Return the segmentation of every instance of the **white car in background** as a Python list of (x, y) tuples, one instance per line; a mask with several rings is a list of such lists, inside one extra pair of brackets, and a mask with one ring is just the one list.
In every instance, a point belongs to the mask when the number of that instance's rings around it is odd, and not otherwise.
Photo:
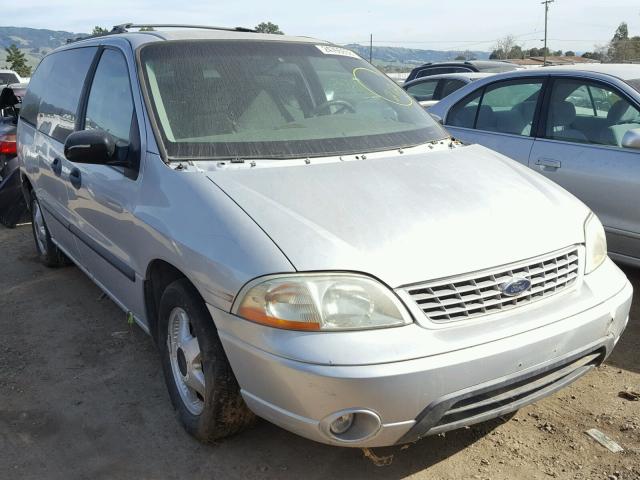
[(0, 69), (0, 85), (16, 84), (21, 83), (26, 83), (30, 79), (25, 79), (19, 76), (15, 71), (7, 69)]

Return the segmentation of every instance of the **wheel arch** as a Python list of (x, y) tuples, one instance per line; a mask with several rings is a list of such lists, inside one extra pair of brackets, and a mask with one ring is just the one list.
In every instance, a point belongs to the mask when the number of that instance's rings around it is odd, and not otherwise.
[(199, 294), (203, 302), (205, 302), (197, 287), (181, 270), (166, 260), (160, 259), (155, 259), (150, 261), (147, 267), (144, 283), (144, 303), (146, 316), (150, 333), (155, 342), (157, 334), (158, 309), (161, 297), (165, 289), (173, 282), (180, 279), (186, 279), (194, 288)]

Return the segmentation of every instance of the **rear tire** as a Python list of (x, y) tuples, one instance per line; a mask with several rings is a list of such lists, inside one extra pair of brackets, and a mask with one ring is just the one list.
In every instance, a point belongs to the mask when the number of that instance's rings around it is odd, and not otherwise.
[(32, 229), (35, 245), (40, 261), (49, 267), (61, 267), (70, 263), (65, 254), (53, 243), (43, 215), (42, 210), (38, 201), (33, 192), (31, 195), (31, 213)]
[(182, 424), (187, 432), (202, 442), (210, 443), (241, 431), (253, 423), (255, 418), (242, 399), (239, 386), (230, 366), (213, 321), (202, 299), (194, 287), (185, 279), (179, 279), (170, 284), (165, 290), (160, 301), (157, 334), (157, 345), (159, 349), (166, 383), (172, 403)]

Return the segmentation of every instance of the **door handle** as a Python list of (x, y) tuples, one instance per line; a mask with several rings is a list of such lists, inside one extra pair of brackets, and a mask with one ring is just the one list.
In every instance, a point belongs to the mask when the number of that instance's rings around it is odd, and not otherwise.
[(71, 171), (69, 175), (69, 180), (73, 187), (77, 189), (81, 188), (81, 174), (80, 170), (76, 167), (74, 167)]
[(538, 165), (543, 170), (556, 170), (560, 168), (561, 168), (561, 161), (549, 158), (539, 158), (536, 162), (537, 167)]
[(62, 162), (60, 158), (56, 157), (51, 163), (51, 166), (52, 170), (56, 176), (60, 176), (62, 171)]

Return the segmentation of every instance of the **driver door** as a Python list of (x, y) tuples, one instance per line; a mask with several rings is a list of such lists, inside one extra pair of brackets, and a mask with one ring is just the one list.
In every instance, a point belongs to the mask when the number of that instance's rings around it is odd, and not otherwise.
[[(135, 261), (137, 248), (144, 248), (135, 242), (137, 223), (133, 213), (137, 204), (140, 177), (137, 169), (98, 164), (74, 163), (78, 179), (69, 188), (69, 203), (73, 216), (73, 227), (82, 263), (94, 279), (119, 303), (138, 316), (144, 312), (136, 284), (141, 281)], [(105, 48), (102, 52), (89, 89), (84, 116), (81, 120), (81, 130), (98, 129), (107, 132), (114, 140), (118, 149), (126, 153), (131, 164), (138, 164), (140, 155), (140, 135), (136, 118), (127, 62), (122, 52), (113, 48)]]

